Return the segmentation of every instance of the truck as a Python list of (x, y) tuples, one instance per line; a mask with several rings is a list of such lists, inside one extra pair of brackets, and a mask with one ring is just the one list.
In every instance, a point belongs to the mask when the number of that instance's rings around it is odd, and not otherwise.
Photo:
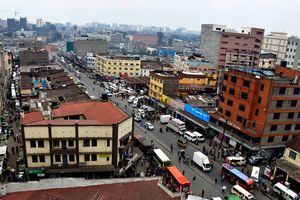
[(185, 124), (186, 123), (178, 119), (174, 118), (170, 120), (169, 119), (167, 126), (169, 128), (175, 132), (181, 135), (182, 136), (183, 136), (186, 129)]
[(161, 124), (165, 124), (168, 123), (171, 118), (171, 115), (160, 115), (160, 122)]
[(192, 160), (192, 163), (199, 167), (204, 171), (210, 171), (211, 169), (211, 164), (209, 159), (206, 155), (199, 151), (195, 152), (194, 152)]

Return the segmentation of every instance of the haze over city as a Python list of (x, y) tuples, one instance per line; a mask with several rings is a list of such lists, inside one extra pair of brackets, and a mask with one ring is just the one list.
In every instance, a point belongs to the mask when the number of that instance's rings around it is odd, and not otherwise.
[(291, 35), (300, 35), (300, 30), (299, 26), (295, 26), (299, 18), (299, 14), (298, 10), (300, 2), (293, 0), (218, 0), (153, 0), (149, 1), (141, 0), (103, 0), (99, 1), (95, 0), (88, 0), (84, 1), (76, 0), (45, 0), (41, 1), (37, 0), (28, 0), (24, 1), (10, 0), (1, 5), (0, 14), (0, 18), (14, 17), (14, 13), (9, 13), (6, 11), (18, 11), (20, 16), (27, 17), (29, 21), (35, 22), (36, 18), (42, 18), (46, 21), (57, 22), (69, 22), (81, 25), (90, 22), (151, 25), (160, 26), (168, 26), (172, 28), (184, 27), (190, 30), (200, 31), (201, 25), (205, 23), (225, 24), (238, 30), (243, 26), (265, 28), (266, 32), (275, 31), (282, 31), (287, 32)]

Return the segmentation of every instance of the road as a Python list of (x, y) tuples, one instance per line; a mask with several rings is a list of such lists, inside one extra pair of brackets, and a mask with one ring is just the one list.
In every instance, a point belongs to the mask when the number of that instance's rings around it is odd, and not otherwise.
[[(155, 146), (161, 148), (172, 161), (172, 164), (182, 171), (185, 170), (185, 176), (192, 182), (191, 186), (191, 190), (196, 194), (201, 194), (202, 190), (205, 190), (204, 196), (207, 197), (223, 196), (221, 189), (222, 185), (227, 185), (227, 190), (225, 194), (229, 194), (232, 185), (226, 181), (223, 183), (220, 182), (221, 178), (220, 172), (221, 166), (221, 161), (214, 162), (214, 168), (209, 172), (204, 172), (199, 169), (195, 166), (189, 166), (178, 161), (177, 151), (180, 149), (177, 145), (177, 140), (179, 136), (175, 134), (170, 129), (167, 133), (165, 130), (165, 125), (161, 125), (159, 121), (155, 121), (154, 124), (155, 129), (152, 131), (145, 131), (142, 125), (145, 121), (139, 123), (135, 123), (134, 131), (140, 133), (149, 140), (153, 140)], [(85, 86), (88, 93), (92, 96), (100, 97), (105, 89), (99, 86), (94, 84), (94, 80), (91, 80), (88, 76), (88, 74), (82, 73), (80, 79)], [(110, 100), (115, 103), (121, 109), (128, 114), (131, 114), (134, 110), (131, 105), (128, 104), (126, 99), (122, 100), (114, 96)], [(210, 145), (206, 142), (198, 145), (188, 143), (186, 150), (185, 151), (191, 159), (194, 151), (202, 150), (204, 144), (208, 150)], [(269, 199), (259, 191), (254, 191), (253, 194), (256, 199), (262, 200)], [(65, 68), (73, 77), (75, 80), (76, 78), (74, 72), (71, 72)], [(172, 143), (174, 147), (174, 152), (172, 153), (170, 149)], [(219, 179), (216, 186), (214, 182), (215, 178)], [(162, 134), (159, 130), (161, 126), (164, 131)], [(195, 175), (197, 181), (193, 182), (192, 180)]]

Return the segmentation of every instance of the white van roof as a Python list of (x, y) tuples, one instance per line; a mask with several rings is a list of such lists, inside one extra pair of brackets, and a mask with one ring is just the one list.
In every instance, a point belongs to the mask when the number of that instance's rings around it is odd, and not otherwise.
[(294, 197), (298, 197), (298, 196), (295, 192), (288, 188), (284, 185), (279, 182), (277, 183), (273, 186), (274, 189), (275, 186), (282, 190), (286, 193), (294, 198)]

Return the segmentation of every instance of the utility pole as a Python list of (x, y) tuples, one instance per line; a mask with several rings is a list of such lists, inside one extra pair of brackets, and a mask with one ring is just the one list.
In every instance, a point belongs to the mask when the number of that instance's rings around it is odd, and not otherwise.
[(222, 137), (221, 138), (220, 149), (222, 147), (223, 139), (224, 141), (225, 132), (227, 128), (228, 123), (228, 119), (226, 119), (225, 124), (223, 128)]

